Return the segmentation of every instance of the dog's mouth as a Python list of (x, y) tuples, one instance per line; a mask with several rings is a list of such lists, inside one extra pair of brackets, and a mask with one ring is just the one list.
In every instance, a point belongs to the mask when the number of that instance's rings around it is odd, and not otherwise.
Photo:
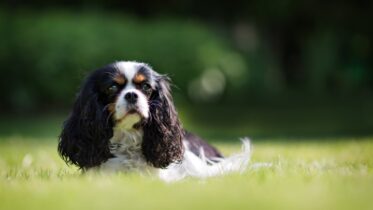
[(134, 109), (129, 109), (125, 114), (124, 116), (119, 119), (116, 120), (116, 126), (121, 129), (127, 130), (132, 129), (138, 129), (139, 126), (144, 118), (141, 112), (137, 109), (133, 108)]
[(139, 114), (141, 113), (137, 110), (139, 109), (131, 109), (125, 114)]
[(129, 104), (118, 113), (122, 113), (121, 114), (115, 116), (115, 122), (119, 127), (126, 128), (132, 128), (132, 125), (141, 123), (142, 122), (148, 117), (147, 115), (138, 105), (134, 104)]
[(141, 118), (144, 118), (144, 116), (140, 110), (136, 107), (132, 107), (128, 109), (128, 110), (125, 114), (121, 119), (122, 120), (128, 117), (132, 116), (137, 115)]

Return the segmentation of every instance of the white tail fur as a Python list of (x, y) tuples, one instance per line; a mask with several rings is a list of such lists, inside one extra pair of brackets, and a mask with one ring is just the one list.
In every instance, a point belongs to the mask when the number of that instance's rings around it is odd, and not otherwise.
[(231, 172), (237, 171), (241, 172), (246, 169), (251, 157), (251, 146), (249, 138), (244, 138), (240, 140), (243, 142), (242, 149), (241, 153), (234, 154), (228, 157), (211, 160), (207, 160), (202, 149), (199, 156), (195, 155), (195, 154), (188, 150), (185, 151), (183, 160), (181, 163), (177, 163), (170, 165), (167, 169), (163, 169), (159, 171), (159, 177), (166, 182), (170, 182), (180, 180), (188, 176), (199, 178), (204, 178), (221, 175)]

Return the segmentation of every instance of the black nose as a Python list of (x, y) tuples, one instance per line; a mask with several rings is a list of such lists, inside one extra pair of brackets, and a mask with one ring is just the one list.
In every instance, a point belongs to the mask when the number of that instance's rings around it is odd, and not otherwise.
[(136, 103), (137, 101), (138, 95), (136, 93), (132, 92), (129, 92), (124, 95), (126, 96), (124, 96), (128, 103)]

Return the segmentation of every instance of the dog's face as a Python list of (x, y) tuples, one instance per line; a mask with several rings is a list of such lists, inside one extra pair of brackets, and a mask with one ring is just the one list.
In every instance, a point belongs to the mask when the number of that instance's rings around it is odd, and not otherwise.
[(107, 67), (103, 71), (107, 73), (102, 80), (97, 80), (100, 91), (104, 96), (104, 100), (103, 102), (112, 116), (112, 119), (117, 127), (123, 129), (130, 129), (142, 121), (146, 120), (150, 115), (149, 111), (150, 111), (149, 105), (151, 102), (151, 97), (154, 91), (157, 91), (157, 78), (159, 78), (159, 74), (153, 71), (148, 65), (134, 62), (119, 62)]
[(64, 128), (60, 136), (59, 151), (62, 156), (67, 162), (75, 164), (84, 169), (100, 165), (102, 163), (112, 156), (109, 149), (109, 143), (110, 139), (113, 135), (113, 129), (126, 130), (137, 129), (141, 129), (143, 133), (142, 151), (147, 161), (155, 167), (166, 167), (171, 163), (180, 160), (183, 152), (182, 141), (183, 131), (180, 125), (170, 92), (169, 82), (169, 78), (156, 72), (149, 66), (143, 63), (131, 62), (117, 62), (99, 69), (95, 71), (87, 77), (79, 93), (74, 105), (72, 113), (65, 123)]

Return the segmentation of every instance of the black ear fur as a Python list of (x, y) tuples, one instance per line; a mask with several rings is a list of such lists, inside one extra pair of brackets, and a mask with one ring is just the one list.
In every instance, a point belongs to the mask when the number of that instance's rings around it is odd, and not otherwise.
[(150, 104), (150, 116), (143, 124), (143, 130), (144, 132), (142, 146), (142, 151), (148, 163), (158, 168), (166, 168), (170, 163), (181, 161), (184, 150), (182, 143), (184, 132), (179, 121), (177, 113), (174, 106), (172, 96), (171, 96), (169, 84), (170, 80), (168, 77), (160, 75), (156, 75), (157, 87), (150, 99), (149, 106)]
[(73, 109), (68, 119), (65, 121), (64, 126), (59, 138), (58, 151), (62, 158), (68, 163), (74, 164), (83, 170), (100, 165), (108, 159), (114, 156), (110, 153), (109, 146), (109, 140), (112, 136), (112, 123), (109, 119), (109, 111), (105, 109), (104, 105), (100, 104), (98, 92), (95, 88), (94, 83), (92, 78), (88, 78), (80, 91), (74, 104)]

